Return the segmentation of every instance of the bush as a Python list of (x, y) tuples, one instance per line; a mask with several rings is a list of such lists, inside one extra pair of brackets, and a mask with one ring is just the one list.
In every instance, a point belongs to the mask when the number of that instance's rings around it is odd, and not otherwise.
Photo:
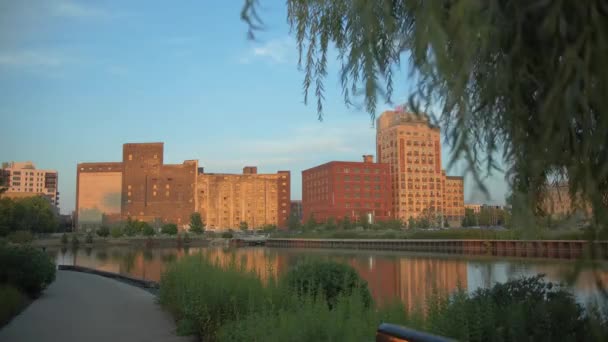
[(183, 239), (183, 243), (187, 244), (191, 242), (192, 241), (189, 234), (188, 233), (184, 233)]
[(0, 248), (0, 284), (10, 284), (23, 291), (29, 295), (35, 297), (51, 283), (55, 280), (55, 266), (50, 256), (41, 250), (28, 246), (6, 246)]
[(15, 243), (22, 244), (29, 243), (33, 240), (33, 236), (31, 232), (23, 230), (19, 230), (11, 233), (7, 237), (10, 242)]
[(11, 285), (4, 285), (0, 284), (0, 327), (7, 323), (10, 319), (20, 312), (25, 306), (27, 302), (27, 300), (23, 294), (15, 287)]
[(361, 279), (355, 269), (348, 265), (329, 261), (315, 260), (309, 260), (299, 264), (287, 273), (283, 279), (284, 284), (292, 291), (300, 297), (310, 295), (314, 298), (320, 295), (324, 297), (329, 307), (333, 307), (336, 303), (339, 296), (349, 296), (356, 292), (362, 299), (366, 306), (370, 306), (372, 299), (365, 280)]
[(115, 226), (111, 228), (110, 233), (111, 237), (114, 238), (119, 238), (123, 236), (123, 230), (122, 228), (118, 226)]
[(93, 242), (93, 236), (90, 232), (88, 233), (87, 234), (85, 238), (85, 243), (90, 244), (94, 243)]
[(225, 239), (232, 239), (233, 237), (233, 233), (229, 232), (222, 232), (221, 237)]
[(96, 232), (96, 234), (100, 237), (107, 237), (110, 235), (110, 231), (109, 227), (105, 226), (101, 226)]
[(61, 243), (65, 245), (66, 244), (69, 242), (68, 235), (65, 233), (63, 233), (61, 239)]
[(166, 224), (161, 227), (161, 233), (164, 234), (171, 235), (175, 235), (178, 233), (178, 229), (176, 224)]
[(72, 238), (71, 242), (73, 247), (78, 247), (78, 246), (80, 242), (77, 235), (75, 233), (73, 236), (72, 234)]
[(180, 334), (198, 334), (202, 340), (215, 340), (216, 334), (221, 325), (238, 317), (243, 317), (247, 314), (264, 308), (266, 302), (271, 301), (272, 290), (264, 286), (256, 274), (247, 272), (237, 267), (234, 261), (228, 266), (224, 268), (198, 256), (190, 256), (170, 265), (161, 278), (159, 296), (159, 303), (174, 315), (178, 322), (178, 330)]
[(151, 236), (155, 235), (155, 231), (153, 227), (149, 224), (148, 223), (144, 223), (142, 230), (143, 235), (146, 236)]
[(191, 214), (190, 219), (190, 232), (197, 234), (201, 234), (204, 233), (205, 224), (202, 220), (200, 213), (195, 212)]

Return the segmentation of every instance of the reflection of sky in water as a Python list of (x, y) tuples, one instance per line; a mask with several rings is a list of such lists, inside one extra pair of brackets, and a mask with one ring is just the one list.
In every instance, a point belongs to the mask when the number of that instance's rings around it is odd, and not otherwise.
[[(151, 249), (124, 247), (107, 247), (92, 249), (70, 249), (50, 251), (56, 258), (57, 264), (73, 264), (158, 281), (168, 264), (186, 255), (198, 255), (199, 253), (213, 261), (225, 266), (234, 261), (248, 271), (254, 271), (265, 281), (285, 272), (302, 259), (314, 256), (326, 258), (346, 263), (354, 267), (367, 282), (374, 298), (381, 303), (390, 302), (398, 298), (409, 306), (422, 301), (436, 290), (443, 292), (452, 292), (460, 286), (466, 289), (470, 293), (481, 287), (487, 288), (498, 282), (503, 282), (520, 277), (544, 273), (547, 280), (555, 282), (565, 282), (575, 269), (576, 263), (568, 260), (503, 259), (491, 258), (468, 258), (463, 256), (420, 254), (395, 252), (339, 250), (252, 248), (229, 249), (213, 248), (192, 248), (188, 249), (160, 248)], [(582, 268), (571, 288), (579, 302), (586, 303), (598, 294), (595, 284), (595, 276), (588, 265)], [(608, 283), (608, 268), (602, 263), (598, 276)]]

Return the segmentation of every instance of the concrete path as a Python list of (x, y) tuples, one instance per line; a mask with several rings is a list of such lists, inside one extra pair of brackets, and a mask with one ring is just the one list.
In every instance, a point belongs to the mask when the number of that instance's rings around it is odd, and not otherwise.
[(162, 310), (156, 302), (155, 296), (142, 289), (114, 280), (95, 275), (68, 271), (57, 271), (56, 281), (45, 290), (42, 296), (35, 301), (0, 331), (0, 341), (58, 341), (62, 342), (81, 341), (107, 341), (111, 342), (126, 341), (192, 341), (192, 337), (178, 337), (175, 333), (175, 325), (170, 315)]

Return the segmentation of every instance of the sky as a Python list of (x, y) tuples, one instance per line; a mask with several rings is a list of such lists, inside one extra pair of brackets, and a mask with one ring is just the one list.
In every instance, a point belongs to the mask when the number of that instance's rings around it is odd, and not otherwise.
[[(332, 160), (359, 161), (364, 154), (375, 154), (375, 129), (369, 114), (358, 106), (348, 107), (344, 104), (338, 76), (339, 61), (330, 59), (326, 89), (325, 115), (323, 121), (318, 121), (315, 102), (304, 105), (302, 89), (303, 73), (297, 69), (297, 48), (286, 21), (285, 0), (261, 0), (261, 14), (265, 26), (254, 41), (246, 39), (247, 25), (240, 20), (241, 0), (219, 1), (182, 0), (177, 2), (106, 0), (0, 0), (0, 161), (33, 161), (40, 169), (56, 169), (59, 174), (60, 208), (62, 213), (70, 213), (75, 205), (77, 162), (121, 161), (122, 144), (129, 142), (165, 142), (165, 163), (180, 163), (184, 160), (197, 159), (206, 172), (240, 173), (244, 165), (258, 165), (258, 172), (292, 171), (292, 199), (301, 199), (301, 171)], [(503, 203), (508, 187), (502, 173), (496, 171), (484, 181), (490, 192), (488, 197), (484, 196), (470, 176), (464, 174), (465, 164), (459, 163), (446, 171), (451, 175), (465, 175), (465, 203)], [(404, 69), (396, 81), (395, 102), (405, 102), (413, 85)], [(449, 145), (443, 144), (443, 163), (446, 168), (450, 156)], [(379, 103), (378, 114), (396, 105)]]

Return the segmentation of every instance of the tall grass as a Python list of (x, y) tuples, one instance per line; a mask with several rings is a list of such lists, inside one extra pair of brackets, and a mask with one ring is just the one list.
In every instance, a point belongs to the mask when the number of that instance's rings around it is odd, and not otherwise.
[(15, 287), (11, 285), (5, 284), (0, 284), (0, 327), (7, 323), (14, 316), (18, 313), (26, 306), (27, 302), (27, 297), (20, 291)]
[[(410, 311), (401, 302), (378, 307), (369, 302), (363, 291), (339, 291), (330, 301), (324, 294), (328, 287), (321, 283), (317, 291), (301, 291), (286, 279), (272, 279), (263, 283), (255, 273), (246, 272), (234, 262), (227, 265), (219, 265), (199, 256), (190, 256), (173, 264), (161, 278), (160, 303), (174, 314), (178, 322), (178, 330), (184, 334), (195, 334), (206, 341), (372, 341), (376, 330), (383, 321), (464, 341), (601, 341), (608, 340), (608, 312), (600, 313), (596, 307), (586, 310), (576, 302), (571, 293), (554, 284), (544, 282), (543, 277), (522, 278), (469, 294), (461, 289), (450, 295), (435, 293), (425, 304)], [(330, 279), (331, 286), (342, 284), (331, 276), (316, 279)], [(321, 273), (335, 268), (322, 267)], [(313, 278), (314, 274), (308, 271), (303, 273)]]

